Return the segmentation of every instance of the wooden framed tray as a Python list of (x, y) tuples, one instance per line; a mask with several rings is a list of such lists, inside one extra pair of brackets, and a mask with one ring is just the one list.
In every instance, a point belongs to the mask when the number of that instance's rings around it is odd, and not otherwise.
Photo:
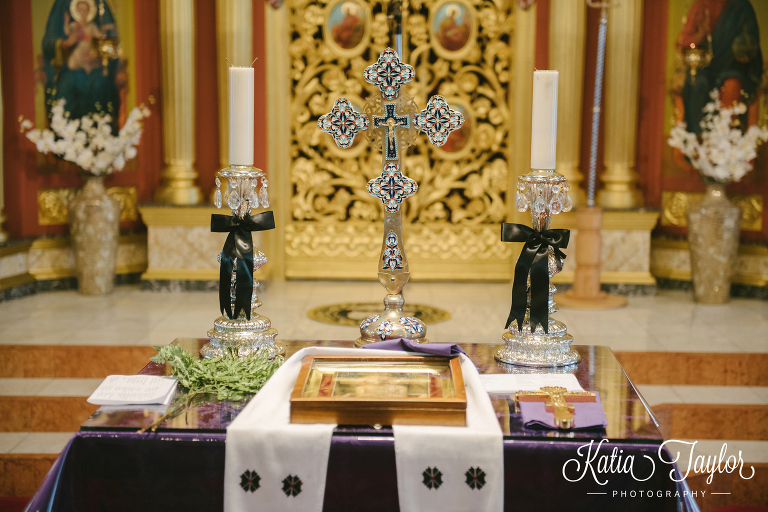
[(459, 358), (404, 356), (305, 356), (290, 399), (292, 423), (334, 423), (352, 425), (431, 425), (466, 426), (466, 396)]

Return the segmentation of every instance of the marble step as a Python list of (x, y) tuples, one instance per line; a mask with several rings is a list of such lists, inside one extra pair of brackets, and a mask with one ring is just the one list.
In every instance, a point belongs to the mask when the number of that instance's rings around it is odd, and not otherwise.
[(721, 353), (699, 352), (643, 352), (615, 351), (615, 355), (634, 384), (733, 386), (768, 386), (768, 373), (763, 370), (768, 367), (768, 353)]
[[(768, 405), (718, 404), (663, 404), (652, 407), (653, 412), (660, 425), (659, 429), (665, 439), (719, 440), (724, 439), (758, 441), (768, 441)], [(727, 421), (722, 420), (727, 417)]]
[(17, 396), (0, 396), (0, 432), (69, 432), (79, 430), (81, 424), (86, 420), (97, 410), (98, 406), (87, 403), (85, 397), (39, 397)]
[(20, 453), (22, 454), (0, 454), (0, 497), (32, 497), (40, 486), (54, 462), (58, 458), (58, 454)]
[[(755, 473), (751, 479), (743, 479), (739, 474), (738, 470), (732, 473), (722, 472), (716, 472), (710, 484), (707, 484), (708, 473), (701, 473), (687, 476), (686, 480), (692, 491), (697, 493), (696, 500), (702, 512), (708, 512), (716, 510), (754, 512), (765, 511), (768, 504), (768, 463), (757, 463), (748, 465), (754, 467)], [(746, 477), (752, 473), (746, 466), (744, 470)]]
[[(711, 353), (689, 352), (640, 352), (620, 351), (615, 354), (634, 384), (680, 385), (753, 386), (768, 386), (768, 372), (759, 371), (768, 366), (768, 353)], [(102, 378), (112, 374), (136, 374), (156, 352), (151, 346), (89, 346), (67, 345), (4, 345), (3, 349), (4, 357), (0, 359), (0, 378)]]
[(136, 374), (146, 365), (149, 359), (157, 353), (152, 347), (144, 346), (85, 346), (63, 345), (3, 345), (3, 356), (0, 360), (0, 378), (103, 378), (112, 374)]

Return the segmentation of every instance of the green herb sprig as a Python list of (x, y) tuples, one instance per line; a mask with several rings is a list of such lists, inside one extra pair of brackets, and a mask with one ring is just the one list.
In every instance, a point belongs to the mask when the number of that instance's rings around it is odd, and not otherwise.
[(197, 359), (184, 349), (176, 345), (168, 345), (163, 347), (154, 347), (159, 353), (149, 360), (161, 364), (167, 363), (171, 366), (173, 376), (177, 378), (179, 385), (187, 390), (185, 399), (175, 404), (157, 420), (138, 432), (149, 430), (155, 431), (166, 419), (177, 415), (189, 407), (193, 400), (207, 394), (216, 393), (216, 400), (239, 402), (258, 392), (284, 361), (282, 355), (270, 359), (265, 355), (246, 358), (228, 357), (205, 359)]

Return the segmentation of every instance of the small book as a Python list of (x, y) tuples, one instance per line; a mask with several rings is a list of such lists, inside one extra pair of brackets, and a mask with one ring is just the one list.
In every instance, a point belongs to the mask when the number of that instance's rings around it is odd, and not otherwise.
[(166, 377), (147, 375), (109, 375), (86, 401), (95, 405), (169, 405), (175, 391), (177, 381), (176, 377)]

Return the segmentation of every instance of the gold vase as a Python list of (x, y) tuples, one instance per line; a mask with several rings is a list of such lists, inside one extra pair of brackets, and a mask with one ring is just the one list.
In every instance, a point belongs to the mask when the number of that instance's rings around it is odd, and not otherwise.
[(111, 293), (114, 287), (114, 281), (119, 232), (120, 205), (118, 201), (108, 196), (105, 189), (103, 176), (88, 176), (82, 190), (69, 202), (68, 209), (71, 236), (78, 282), (78, 290), (83, 295), (100, 295)]
[(729, 201), (725, 192), (725, 185), (714, 182), (708, 182), (705, 194), (701, 201), (692, 204), (688, 211), (688, 235), (694, 298), (696, 302), (708, 304), (723, 304), (729, 300), (731, 280), (738, 249), (741, 213), (740, 208)]

